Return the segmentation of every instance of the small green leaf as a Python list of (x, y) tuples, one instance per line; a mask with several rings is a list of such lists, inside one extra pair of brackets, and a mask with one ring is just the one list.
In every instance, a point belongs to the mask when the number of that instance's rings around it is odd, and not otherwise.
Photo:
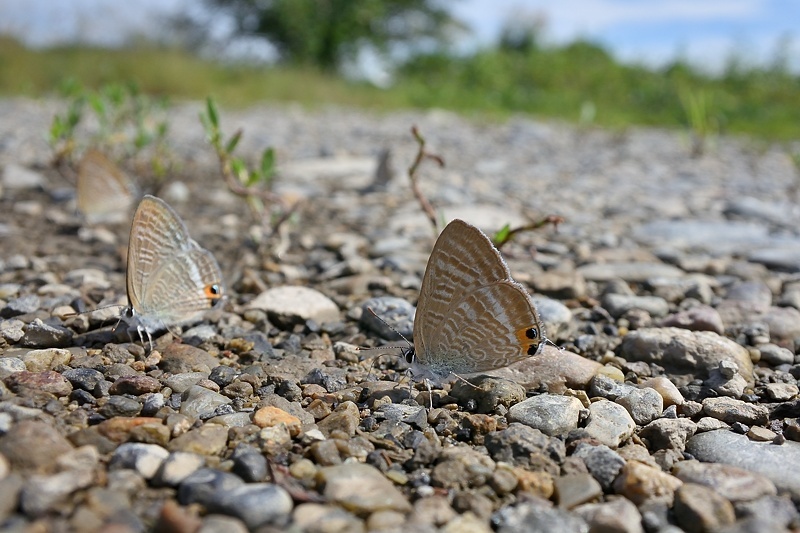
[(247, 188), (251, 187), (262, 181), (263, 176), (258, 172), (248, 172), (247, 178), (245, 183), (244, 183)]
[(207, 97), (207, 115), (210, 123), (215, 129), (219, 127), (219, 117), (217, 107), (215, 102), (212, 97)]
[(228, 154), (232, 154), (236, 147), (242, 136), (243, 131), (241, 129), (233, 134), (226, 145), (225, 150)]
[(269, 183), (275, 174), (275, 151), (271, 146), (270, 148), (265, 149), (262, 155), (260, 167), (260, 173), (266, 183)]
[(241, 159), (237, 158), (233, 158), (230, 160), (231, 168), (233, 173), (241, 183), (245, 183), (249, 180), (248, 171), (245, 164)]
[(496, 245), (500, 245), (506, 243), (510, 236), (510, 225), (506, 224), (499, 230), (495, 233), (492, 240)]

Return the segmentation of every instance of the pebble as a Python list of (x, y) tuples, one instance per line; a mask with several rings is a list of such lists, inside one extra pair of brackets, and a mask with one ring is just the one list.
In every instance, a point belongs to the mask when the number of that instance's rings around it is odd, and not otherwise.
[(22, 359), (25, 364), (27, 370), (31, 372), (40, 372), (48, 370), (54, 370), (58, 367), (68, 364), (72, 356), (71, 352), (67, 350), (55, 348), (40, 350), (31, 350), (22, 356)]
[(675, 327), (685, 329), (692, 331), (710, 331), (723, 336), (725, 328), (722, 318), (717, 310), (707, 305), (699, 305), (689, 309), (677, 312), (662, 319), (659, 324), (660, 327)]
[(753, 382), (753, 367), (748, 350), (731, 340), (712, 332), (704, 331), (693, 332), (678, 328), (646, 328), (630, 332), (623, 340), (621, 348), (622, 356), (628, 360), (643, 361), (660, 365), (670, 373), (683, 374), (689, 373), (701, 378), (707, 378), (711, 370), (718, 367), (720, 361), (730, 361), (738, 366), (740, 374), (749, 382)]
[(285, 325), (303, 324), (311, 319), (319, 324), (338, 321), (340, 317), (339, 308), (333, 301), (319, 291), (303, 286), (281, 286), (268, 289), (260, 294), (247, 305), (249, 309), (259, 309), (267, 312), (269, 317), (278, 324)]
[(209, 375), (212, 369), (219, 365), (219, 359), (213, 356), (207, 352), (191, 345), (176, 343), (172, 343), (163, 348), (161, 353), (162, 357), (158, 367), (166, 373), (175, 374), (179, 374), (198, 371)]
[(265, 480), (269, 474), (269, 466), (265, 457), (259, 450), (249, 446), (240, 445), (234, 452), (231, 457), (233, 462), (233, 466), (231, 471), (243, 479), (247, 482), (259, 482)]
[(589, 533), (588, 524), (581, 518), (559, 508), (552, 507), (546, 503), (538, 501), (526, 501), (514, 506), (506, 506), (493, 515), (492, 522), (498, 533), (548, 533), (558, 531), (581, 533)]
[(41, 304), (40, 298), (34, 294), (30, 294), (9, 300), (5, 306), (0, 311), (0, 317), (5, 318), (10, 318), (21, 315), (33, 313), (39, 309)]
[[(352, 513), (336, 506), (316, 503), (301, 503), (295, 507), (292, 518), (295, 525), (305, 531), (319, 531), (323, 533), (348, 532), (363, 533), (365, 530), (364, 523)], [(381, 514), (387, 511), (377, 511), (370, 516)]]
[(548, 394), (542, 394), (522, 401), (511, 406), (507, 416), (509, 422), (518, 422), (539, 430), (549, 436), (565, 435), (571, 430), (577, 428), (580, 412), (584, 409), (578, 398)]
[(152, 482), (154, 486), (166, 486), (175, 487), (181, 484), (189, 476), (204, 466), (205, 460), (202, 456), (193, 453), (181, 452), (172, 452), (162, 461), (152, 478)]
[(566, 456), (564, 442), (556, 438), (551, 438), (540, 431), (519, 423), (510, 423), (507, 429), (496, 431), (485, 436), (485, 446), (494, 460), (510, 463), (522, 466), (530, 466), (533, 457), (542, 457), (547, 460), (541, 467), (552, 466), (557, 474), (557, 465), (563, 462)]
[(788, 401), (800, 394), (800, 389), (795, 383), (767, 383), (764, 388), (767, 397), (773, 401)]
[(660, 263), (632, 262), (620, 262), (618, 263), (596, 263), (584, 265), (577, 268), (577, 272), (583, 276), (586, 280), (600, 282), (621, 279), (627, 282), (644, 282), (650, 279), (661, 278), (679, 278), (685, 275), (683, 271), (673, 266)]
[(677, 418), (673, 419), (661, 418), (650, 423), (640, 430), (639, 436), (649, 442), (651, 450), (661, 450), (665, 449), (682, 451), (685, 447), (686, 443), (695, 433), (697, 429), (696, 425), (692, 420), (685, 418)]
[(647, 424), (660, 416), (664, 408), (663, 398), (656, 390), (649, 388), (635, 388), (615, 398), (615, 402), (626, 409), (636, 424), (642, 426)]
[(452, 386), (450, 394), (462, 404), (466, 404), (470, 400), (476, 402), (476, 413), (494, 413), (499, 406), (507, 408), (525, 398), (525, 388), (519, 384), (510, 380), (487, 375), (482, 375), (469, 379), (470, 385), (458, 379)]
[(360, 421), (360, 413), (358, 407), (352, 402), (347, 401), (341, 404), (329, 415), (317, 423), (319, 430), (326, 436), (330, 436), (333, 431), (340, 431), (350, 436), (354, 436)]
[(800, 443), (788, 440), (779, 447), (770, 443), (752, 441), (747, 436), (724, 430), (718, 430), (696, 434), (687, 442), (686, 451), (700, 461), (718, 463), (739, 467), (767, 478), (780, 490), (789, 491), (796, 499), (800, 494), (800, 479), (794, 476), (787, 476), (785, 472), (796, 471), (800, 466)]
[(608, 446), (602, 445), (593, 445), (583, 442), (578, 445), (571, 456), (582, 459), (589, 472), (600, 485), (604, 491), (608, 491), (624, 465), (625, 461), (618, 453), (612, 450)]
[(244, 481), (236, 475), (209, 468), (202, 468), (193, 472), (181, 482), (178, 488), (177, 498), (179, 503), (183, 505), (189, 505), (195, 503), (206, 506), (215, 498), (217, 493), (224, 494), (244, 485)]
[(702, 401), (703, 411), (706, 415), (719, 419), (729, 424), (736, 422), (748, 425), (762, 425), (767, 423), (769, 416), (769, 411), (766, 406), (758, 404), (752, 404), (732, 398), (722, 397), (715, 398), (707, 398)]
[(605, 502), (583, 504), (573, 509), (574, 513), (579, 516), (588, 523), (589, 531), (595, 532), (644, 533), (641, 514), (634, 504), (623, 498), (618, 498)]
[(196, 533), (247, 533), (249, 528), (240, 520), (236, 518), (223, 515), (210, 514), (203, 517), (202, 523)]
[(573, 323), (573, 318), (572, 311), (565, 305), (559, 301), (543, 297), (533, 297), (532, 300), (537, 310), (544, 325), (544, 330), (549, 339), (554, 341), (558, 339), (569, 337)]
[(137, 400), (123, 396), (110, 396), (103, 406), (98, 409), (98, 413), (107, 418), (120, 417), (136, 417), (141, 411), (142, 406)]
[(213, 413), (219, 406), (229, 404), (233, 401), (224, 395), (214, 392), (206, 388), (195, 385), (193, 385), (183, 393), (182, 400), (180, 406), (180, 413), (194, 418), (198, 418)]
[(73, 447), (56, 428), (47, 423), (35, 420), (23, 420), (13, 425), (0, 439), (0, 452), (7, 459), (14, 470), (26, 473), (51, 473), (56, 465), (58, 457), (71, 451)]
[(86, 488), (95, 482), (94, 472), (90, 469), (76, 469), (78, 470), (66, 471), (51, 475), (34, 475), (24, 481), (20, 496), (20, 506), (22, 511), (30, 516), (37, 517), (45, 514), (73, 493), (80, 489)]
[(172, 389), (174, 393), (182, 394), (184, 393), (194, 386), (199, 384), (204, 379), (208, 378), (209, 374), (205, 372), (181, 372), (183, 373), (174, 374), (169, 376), (164, 379), (164, 385)]
[(27, 370), (25, 363), (21, 359), (14, 357), (2, 357), (0, 360), (0, 379), (4, 380), (13, 374)]
[(672, 471), (675, 476), (686, 483), (705, 485), (733, 503), (755, 500), (767, 496), (773, 496), (777, 494), (777, 490), (774, 484), (766, 477), (757, 473), (726, 464), (710, 463), (705, 463), (695, 460), (687, 460), (676, 464)]
[(124, 443), (117, 448), (111, 458), (108, 468), (112, 470), (121, 468), (134, 470), (138, 473), (145, 479), (150, 479), (155, 475), (159, 468), (169, 455), (168, 451), (162, 447), (152, 444), (130, 443)]
[(201, 455), (208, 456), (216, 455), (222, 452), (226, 447), (228, 436), (228, 428), (214, 424), (208, 424), (191, 430), (175, 438), (170, 442), (168, 447), (170, 451), (180, 451), (194, 453)]
[(404, 338), (413, 339), (413, 324), (415, 313), (415, 307), (402, 298), (385, 296), (367, 299), (361, 306), (361, 315), (358, 323), (368, 330), (373, 332), (381, 338), (392, 341), (400, 341)]
[(617, 318), (634, 309), (639, 309), (645, 311), (650, 315), (656, 317), (664, 317), (669, 311), (669, 304), (663, 298), (655, 296), (642, 296), (615, 294), (606, 294), (602, 300), (603, 307), (608, 311), (611, 316)]
[(38, 317), (26, 326), (24, 335), (19, 341), (19, 345), (26, 347), (53, 348), (68, 347), (72, 342), (73, 332), (66, 328), (58, 326), (52, 326), (44, 323)]
[(616, 493), (624, 496), (639, 507), (646, 502), (661, 502), (671, 505), (673, 501), (675, 491), (684, 483), (678, 479), (664, 472), (658, 468), (636, 461), (627, 461), (620, 474), (615, 481), (613, 488)]
[(232, 516), (239, 518), (251, 531), (269, 524), (280, 527), (285, 525), (288, 521), (293, 508), (293, 502), (291, 497), (282, 487), (269, 483), (253, 483), (235, 487), (225, 491), (218, 490), (213, 493), (205, 505), (209, 511)]
[(769, 343), (758, 346), (760, 353), (760, 362), (763, 362), (772, 366), (789, 365), (794, 364), (794, 353), (788, 349)]
[(613, 449), (618, 447), (625, 441), (632, 436), (636, 426), (632, 418), (625, 408), (613, 402), (606, 400), (601, 400), (591, 404), (589, 408), (590, 415), (585, 428), (587, 434), (591, 437)]
[(578, 505), (596, 500), (602, 496), (603, 490), (599, 483), (589, 474), (580, 474), (568, 474), (557, 477), (554, 482), (555, 492), (559, 507), (566, 509), (572, 509)]
[(109, 393), (114, 395), (129, 394), (138, 396), (147, 393), (156, 393), (160, 391), (162, 387), (160, 382), (156, 379), (150, 376), (142, 375), (134, 376), (122, 376), (115, 381), (109, 389)]
[(460, 447), (445, 448), (440, 454), (436, 465), (431, 473), (431, 479), (434, 486), (443, 487), (449, 489), (464, 489), (470, 487), (479, 487), (487, 483), (495, 469), (495, 462), (490, 458), (470, 448)]
[(317, 481), (323, 494), (327, 500), (335, 502), (341, 505), (346, 509), (357, 514), (366, 514), (383, 510), (388, 510), (406, 513), (411, 511), (411, 506), (408, 501), (399, 490), (374, 467), (364, 464), (347, 464), (320, 468), (317, 477)]
[(509, 367), (493, 371), (493, 375), (503, 378), (516, 383), (528, 390), (538, 390), (545, 385), (549, 392), (556, 394), (564, 392), (567, 388), (578, 389), (584, 389), (600, 370), (602, 365), (572, 352), (546, 345), (538, 355), (523, 360)]
[(668, 407), (673, 405), (680, 406), (684, 404), (684, 399), (678, 388), (667, 378), (662, 376), (645, 379), (639, 386), (644, 387), (651, 388), (656, 391), (661, 395), (664, 407)]
[(729, 501), (709, 487), (692, 483), (684, 483), (676, 492), (674, 511), (677, 523), (689, 533), (700, 533), (717, 530), (733, 524), (736, 518), (733, 506)]

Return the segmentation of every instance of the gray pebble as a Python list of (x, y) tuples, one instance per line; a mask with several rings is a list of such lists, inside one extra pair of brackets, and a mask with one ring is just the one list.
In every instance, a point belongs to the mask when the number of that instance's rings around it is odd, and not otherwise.
[(665, 418), (661, 418), (650, 423), (641, 430), (639, 434), (641, 437), (649, 441), (651, 450), (661, 450), (665, 449), (682, 451), (685, 447), (687, 441), (696, 431), (696, 425), (692, 420), (685, 418), (679, 418), (673, 419)]
[(777, 366), (786, 364), (789, 365), (793, 364), (794, 360), (794, 355), (790, 350), (773, 344), (769, 343), (758, 346), (761, 356), (760, 362), (763, 362), (772, 366)]
[(154, 475), (151, 482), (156, 486), (166, 486), (175, 487), (182, 483), (185, 479), (205, 465), (205, 460), (202, 456), (192, 453), (179, 451), (170, 453), (163, 461)]
[(182, 394), (202, 380), (208, 378), (209, 374), (204, 372), (182, 372), (167, 377), (163, 382), (163, 384), (171, 388), (173, 392)]
[(707, 398), (702, 402), (703, 406), (703, 412), (707, 415), (721, 420), (729, 424), (736, 422), (749, 425), (762, 425), (767, 423), (769, 416), (769, 410), (765, 405), (747, 403), (743, 401), (731, 398), (721, 397), (715, 398)]
[(212, 414), (219, 406), (229, 404), (233, 401), (230, 398), (200, 386), (192, 385), (182, 396), (182, 400), (179, 413), (199, 419), (202, 415)]
[(576, 397), (547, 394), (541, 394), (527, 399), (510, 407), (507, 417), (510, 422), (518, 422), (539, 430), (550, 436), (561, 436), (565, 435), (577, 427), (580, 413), (583, 408), (582, 403)]
[(72, 385), (75, 388), (91, 392), (93, 392), (98, 383), (104, 379), (103, 374), (97, 370), (90, 368), (71, 368), (64, 371), (62, 374)]
[(586, 466), (589, 472), (604, 490), (609, 490), (625, 463), (625, 460), (616, 452), (604, 445), (600, 445), (594, 446), (587, 443), (579, 443), (572, 456), (582, 459)]
[(0, 317), (5, 318), (9, 318), (35, 312), (40, 308), (41, 302), (39, 297), (33, 294), (29, 294), (27, 295), (12, 299), (8, 302), (4, 308), (0, 309)]
[(523, 502), (515, 506), (507, 506), (501, 509), (492, 516), (492, 522), (498, 533), (549, 533), (557, 531), (575, 533), (588, 533), (590, 526), (581, 518), (571, 514), (566, 511), (537, 501)]
[(602, 305), (613, 317), (617, 318), (634, 309), (639, 309), (645, 311), (650, 315), (656, 317), (661, 317), (666, 315), (669, 311), (669, 304), (662, 298), (654, 296), (629, 296), (618, 294), (606, 294), (602, 300)]
[(20, 497), (20, 505), (23, 512), (30, 516), (37, 517), (44, 514), (75, 491), (87, 487), (95, 482), (94, 472), (90, 469), (76, 469), (48, 476), (34, 475), (27, 479), (23, 485)]
[(254, 483), (240, 486), (224, 491), (216, 491), (208, 501), (206, 505), (209, 511), (233, 516), (240, 519), (252, 530), (259, 528), (268, 524), (281, 527), (287, 523), (293, 507), (293, 500), (286, 491), (277, 485), (266, 483)]
[(4, 379), (14, 373), (25, 371), (27, 370), (25, 363), (21, 359), (14, 357), (0, 357), (0, 379)]
[[(362, 313), (359, 321), (362, 326), (376, 334), (381, 338), (388, 340), (398, 341), (402, 340), (401, 335), (410, 341), (413, 341), (413, 325), (415, 313), (415, 307), (403, 299), (389, 296), (368, 299), (361, 305)], [(370, 307), (374, 314), (369, 311)]]
[(664, 408), (662, 396), (652, 388), (634, 388), (629, 392), (618, 397), (615, 401), (626, 409), (633, 419), (636, 424), (641, 426), (646, 425), (660, 416)]
[(16, 319), (12, 319), (8, 320), (0, 320), (0, 336), (7, 342), (11, 344), (15, 344), (24, 336), (25, 330), (25, 323)]
[(121, 417), (132, 417), (136, 416), (141, 412), (142, 406), (137, 400), (124, 396), (110, 396), (107, 402), (97, 411), (106, 418)]
[(475, 403), (477, 413), (494, 413), (501, 406), (506, 408), (525, 399), (526, 395), (525, 388), (513, 380), (486, 375), (481, 375), (468, 380), (471, 385), (458, 380), (453, 384), (450, 394), (458, 400), (463, 406), (472, 399)]
[(161, 465), (169, 455), (169, 452), (160, 446), (154, 444), (132, 443), (123, 443), (114, 451), (109, 464), (109, 469), (130, 469), (134, 470), (146, 479), (152, 478), (158, 470)]
[(25, 329), (25, 333), (19, 343), (21, 346), (46, 348), (55, 347), (67, 347), (72, 343), (73, 331), (59, 326), (53, 326), (46, 324), (37, 318), (32, 321)]
[(613, 449), (632, 436), (636, 426), (630, 415), (625, 408), (611, 401), (603, 400), (592, 403), (589, 407), (590, 415), (585, 429), (588, 435)]
[(268, 474), (268, 466), (267, 461), (263, 454), (258, 450), (248, 446), (240, 445), (234, 452), (231, 457), (233, 464), (232, 472), (240, 477), (247, 482), (259, 482), (265, 480)]
[(177, 498), (181, 505), (188, 505), (193, 503), (197, 503), (206, 506), (215, 498), (217, 493), (223, 494), (244, 485), (244, 481), (236, 475), (209, 468), (202, 468), (192, 473), (187, 477), (183, 481), (179, 486)]

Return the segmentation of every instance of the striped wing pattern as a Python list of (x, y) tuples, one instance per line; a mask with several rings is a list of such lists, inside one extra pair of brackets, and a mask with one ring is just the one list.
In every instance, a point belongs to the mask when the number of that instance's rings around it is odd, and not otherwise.
[(506, 264), (487, 236), (478, 229), (460, 220), (453, 220), (442, 232), (433, 248), (423, 280), (414, 326), (414, 339), (417, 362), (433, 374), (442, 377), (451, 373), (466, 374), (501, 368), (537, 353), (544, 335), (540, 318), (524, 288), (512, 280)]

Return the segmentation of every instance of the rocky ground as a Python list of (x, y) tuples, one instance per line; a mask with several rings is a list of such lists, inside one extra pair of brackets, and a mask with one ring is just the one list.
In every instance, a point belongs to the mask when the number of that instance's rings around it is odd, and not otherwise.
[[(800, 212), (795, 201), (799, 176), (787, 148), (732, 138), (717, 140), (701, 158), (691, 158), (688, 140), (681, 133), (647, 130), (607, 132), (515, 118), (501, 125), (473, 122), (442, 112), (376, 115), (342, 109), (306, 111), (286, 105), (223, 113), (223, 129), (244, 128), (243, 152), (253, 156), (267, 145), (276, 147), (281, 171), (277, 191), (304, 202), (277, 237), (261, 239), (242, 201), (226, 191), (197, 119), (201, 104), (183, 104), (170, 111), (170, 146), (182, 166), (158, 192), (182, 214), (194, 238), (216, 255), (224, 273), (228, 299), (200, 322), (159, 337), (152, 352), (113, 328), (118, 308), (74, 316), (103, 302), (124, 302), (126, 226), (87, 226), (75, 212), (71, 183), (48, 166), (52, 154), (45, 141), (50, 119), (63, 102), (0, 101), (0, 522), (4, 531), (409, 531), (743, 532), (800, 530), (800, 469), (800, 275)], [(417, 149), (408, 130), (415, 123), (448, 166), (423, 166), (421, 187), (445, 217), (460, 217), (488, 231), (553, 214), (566, 219), (560, 226), (521, 234), (503, 250), (516, 279), (530, 288), (554, 346), (509, 368), (432, 391), (405, 378), (406, 364), (393, 354), (367, 359), (355, 348), (380, 345), (387, 329), (364, 311), (366, 302), (402, 332), (411, 333), (414, 304), (434, 234), (410, 192), (405, 172)], [(372, 187), (378, 153), (390, 148), (396, 174), (387, 187)]]

